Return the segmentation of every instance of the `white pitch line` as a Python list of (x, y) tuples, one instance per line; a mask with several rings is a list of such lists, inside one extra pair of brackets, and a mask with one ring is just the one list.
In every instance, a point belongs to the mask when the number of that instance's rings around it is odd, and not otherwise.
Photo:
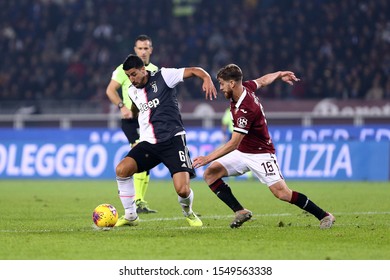
[[(91, 228), (71, 229), (61, 229), (57, 230), (45, 229), (38, 230), (4, 229), (0, 229), (0, 233), (42, 233), (75, 232), (87, 232), (92, 230), (101, 231), (108, 231), (113, 228), (104, 228), (100, 229), (93, 225), (92, 224)], [(254, 218), (246, 223), (245, 227), (256, 228), (264, 227), (264, 225), (258, 224), (254, 225), (250, 225), (254, 219), (255, 221), (257, 217), (265, 217), (292, 216), (297, 214), (285, 213), (263, 214), (259, 214), (253, 213)], [(337, 217), (338, 216), (365, 215), (390, 215), (390, 212), (381, 212), (369, 211), (367, 212), (336, 212), (332, 213)], [(170, 221), (183, 220), (183, 217), (171, 217), (169, 218), (163, 218), (141, 219), (141, 223), (147, 222), (166, 221)], [(210, 216), (201, 216), (202, 220), (219, 219), (228, 219), (233, 217), (233, 215), (212, 215)], [(181, 227), (167, 227), (166, 230), (192, 230), (196, 228), (185, 226)], [(225, 228), (228, 226), (205, 226), (196, 229), (214, 229)], [(134, 230), (145, 230), (144, 228), (140, 227), (130, 227)], [(337, 226), (344, 226), (338, 223), (337, 223)], [(306, 224), (301, 226), (307, 226)], [(349, 226), (354, 224), (348, 224)]]
[[(368, 212), (345, 212), (347, 213), (339, 212), (332, 212), (335, 216), (339, 216), (337, 215), (343, 216), (364, 215), (389, 215), (390, 213), (390, 212), (377, 212), (372, 211)], [(297, 214), (285, 213), (261, 214), (257, 214), (253, 211), (253, 217), (269, 217), (290, 216), (294, 216)], [(169, 218), (157, 218), (145, 219), (141, 218), (141, 222), (145, 222), (164, 221), (179, 220), (183, 219), (183, 217), (173, 217)], [(234, 217), (233, 213), (232, 215), (216, 215), (200, 216), (201, 219), (226, 219)]]

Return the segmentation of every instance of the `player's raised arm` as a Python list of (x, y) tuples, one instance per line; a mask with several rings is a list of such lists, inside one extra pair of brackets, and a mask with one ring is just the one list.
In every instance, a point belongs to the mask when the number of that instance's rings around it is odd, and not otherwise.
[(205, 93), (205, 98), (208, 99), (213, 100), (213, 98), (217, 98), (217, 92), (215, 87), (209, 74), (203, 69), (199, 67), (190, 67), (185, 69), (183, 77), (184, 79), (195, 76), (201, 78), (203, 81), (202, 89)]
[(289, 71), (278, 71), (276, 72), (267, 74), (255, 80), (258, 84), (258, 88), (264, 87), (274, 82), (275, 80), (280, 79), (285, 82), (291, 85), (295, 82), (297, 82), (301, 80), (297, 78), (293, 72)]

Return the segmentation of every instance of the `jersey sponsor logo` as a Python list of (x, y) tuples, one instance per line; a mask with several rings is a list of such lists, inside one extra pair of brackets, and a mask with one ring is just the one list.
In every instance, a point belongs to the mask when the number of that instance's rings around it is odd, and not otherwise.
[(237, 120), (237, 125), (239, 128), (243, 128), (246, 127), (246, 126), (248, 122), (248, 120), (244, 117), (239, 117)]
[(159, 104), (160, 102), (158, 98), (156, 98), (152, 100), (147, 102), (148, 103), (141, 103), (140, 105), (140, 109), (139, 107), (140, 112), (144, 112), (150, 110), (148, 109), (156, 108)]

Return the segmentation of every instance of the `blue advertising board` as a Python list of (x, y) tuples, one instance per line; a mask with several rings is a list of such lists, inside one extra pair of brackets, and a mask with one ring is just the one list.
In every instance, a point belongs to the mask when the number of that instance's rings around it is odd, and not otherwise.
[[(270, 130), (272, 136), (275, 143), (276, 152), (282, 173), (286, 179), (309, 180), (346, 180), (387, 181), (390, 177), (390, 126), (367, 126), (363, 127), (347, 126), (332, 126), (309, 128), (280, 126)], [(130, 148), (124, 135), (121, 130), (98, 129), (83, 129), (66, 130), (56, 129), (34, 129), (22, 130), (0, 129), (0, 179), (19, 179), (23, 178), (36, 179), (48, 178), (75, 179), (115, 179), (115, 165), (126, 155)], [(218, 129), (188, 128), (187, 133), (187, 142), (192, 157), (207, 154), (223, 143), (223, 133)], [(170, 179), (170, 174), (165, 166), (160, 165), (151, 170), (151, 177), (157, 179)], [(197, 171), (198, 179), (202, 178), (205, 167), (200, 167)]]

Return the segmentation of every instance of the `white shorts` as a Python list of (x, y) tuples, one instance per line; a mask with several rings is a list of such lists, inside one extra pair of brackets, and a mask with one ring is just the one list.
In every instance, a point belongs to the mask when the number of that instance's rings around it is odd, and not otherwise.
[(282, 175), (279, 167), (277, 161), (276, 155), (268, 153), (264, 154), (253, 154), (243, 153), (237, 150), (234, 150), (228, 154), (214, 161), (218, 162), (224, 166), (227, 171), (228, 176), (238, 176), (250, 171), (263, 183), (270, 186), (279, 181), (284, 179)]

